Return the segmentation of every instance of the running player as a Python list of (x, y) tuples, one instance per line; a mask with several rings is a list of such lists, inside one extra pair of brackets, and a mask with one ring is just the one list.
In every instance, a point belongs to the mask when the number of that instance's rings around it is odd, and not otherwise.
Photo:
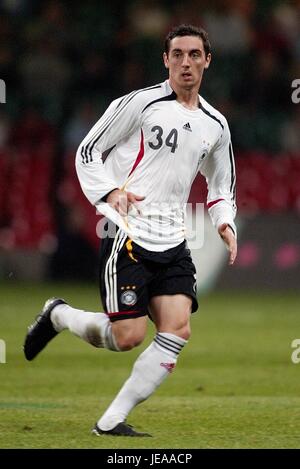
[(229, 250), (229, 264), (233, 264), (237, 251), (235, 219), (235, 170), (229, 129), (225, 117), (210, 105), (198, 94), (204, 72), (211, 63), (211, 49), (207, 34), (203, 29), (190, 25), (179, 25), (167, 35), (163, 57), (164, 63), (169, 72), (169, 78), (162, 83), (136, 91), (115, 100), (90, 131), (79, 147), (76, 158), (77, 173), (83, 191), (91, 203), (108, 218), (108, 233), (115, 227), (115, 234), (102, 240), (100, 266), (100, 288), (104, 313), (87, 312), (73, 308), (60, 298), (54, 298), (47, 301), (40, 315), (27, 334), (24, 347), (26, 359), (31, 360), (61, 331), (67, 329), (93, 345), (119, 352), (132, 349), (144, 340), (149, 315), (155, 324), (157, 332), (152, 343), (138, 358), (129, 377), (114, 400), (96, 424), (93, 431), (97, 434), (140, 436), (149, 435), (137, 431), (125, 422), (129, 413), (138, 403), (148, 398), (174, 369), (178, 356), (190, 337), (190, 314), (198, 309), (195, 285), (195, 269), (185, 237), (184, 210), (193, 180), (199, 171), (205, 176), (208, 187), (208, 210), (213, 223)]

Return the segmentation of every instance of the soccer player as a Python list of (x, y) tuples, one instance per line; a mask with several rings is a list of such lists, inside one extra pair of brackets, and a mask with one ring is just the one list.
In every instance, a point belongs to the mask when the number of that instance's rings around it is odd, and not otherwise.
[(196, 273), (184, 234), (184, 206), (188, 199), (191, 186), (198, 170), (205, 176), (208, 187), (207, 205), (212, 221), (229, 250), (229, 264), (233, 264), (237, 251), (235, 219), (235, 170), (229, 129), (225, 117), (210, 105), (198, 94), (204, 72), (211, 63), (211, 48), (207, 34), (203, 29), (190, 25), (180, 25), (172, 30), (166, 37), (163, 59), (170, 76), (167, 80), (151, 87), (135, 91), (114, 101), (90, 131), (79, 147), (76, 157), (77, 174), (83, 191), (91, 203), (107, 216), (109, 228), (116, 227), (115, 234), (102, 240), (100, 266), (100, 292), (105, 313), (87, 312), (73, 308), (60, 298), (52, 298), (46, 302), (42, 311), (26, 336), (24, 351), (27, 359), (31, 360), (62, 330), (67, 329), (94, 346), (119, 352), (129, 350), (141, 343), (145, 337), (148, 317), (154, 322), (157, 331), (152, 343), (136, 360), (131, 374), (113, 401), (94, 427), (94, 434), (103, 435), (147, 436), (125, 423), (129, 412), (139, 403), (147, 399), (174, 369), (178, 356), (190, 337), (190, 314), (198, 309), (196, 293)]

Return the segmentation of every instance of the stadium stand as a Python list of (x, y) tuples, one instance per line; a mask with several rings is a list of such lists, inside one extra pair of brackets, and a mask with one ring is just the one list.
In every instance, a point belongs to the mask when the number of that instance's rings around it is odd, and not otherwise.
[[(223, 0), (186, 2), (182, 9), (182, 2), (165, 0), (160, 2), (111, 2), (102, 8), (97, 1), (84, 5), (76, 0), (70, 4), (57, 0), (44, 1), (1, 2), (0, 9), (0, 77), (6, 81), (8, 93), (7, 103), (1, 106), (0, 129), (0, 253), (15, 249), (28, 249), (51, 253), (59, 249), (61, 235), (76, 231), (96, 252), (98, 243), (95, 227), (100, 219), (81, 192), (74, 168), (75, 150), (82, 137), (114, 97), (165, 79), (165, 71), (159, 59), (165, 34), (174, 23), (191, 22), (202, 24), (210, 34), (214, 53), (213, 62), (203, 86), (202, 94), (227, 116), (232, 133), (236, 160), (238, 187), (237, 198), (240, 214), (300, 212), (300, 184), (299, 114), (291, 100), (291, 83), (299, 71), (300, 43), (299, 2), (258, 2), (254, 0)], [(199, 176), (194, 183), (190, 199), (194, 202), (205, 199), (205, 182)]]

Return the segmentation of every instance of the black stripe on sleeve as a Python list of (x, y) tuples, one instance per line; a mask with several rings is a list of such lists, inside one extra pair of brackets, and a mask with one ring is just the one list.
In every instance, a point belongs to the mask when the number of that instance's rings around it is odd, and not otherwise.
[(231, 145), (229, 142), (229, 152), (231, 168), (231, 181), (230, 192), (232, 192), (232, 190), (234, 182), (234, 168), (233, 157)]
[(232, 194), (232, 200), (235, 206), (236, 193), (235, 195), (236, 185), (236, 181), (235, 168), (233, 154), (232, 145), (230, 141), (229, 146), (229, 152), (231, 168), (231, 180), (230, 191)]
[(142, 113), (150, 106), (154, 104), (155, 103), (163, 101), (167, 101), (176, 100), (177, 96), (175, 92), (173, 90), (172, 93), (169, 95), (165, 96), (161, 98), (159, 98), (147, 104), (143, 110), (142, 109)]
[(95, 133), (92, 137), (90, 141), (85, 145), (84, 150), (86, 163), (93, 161), (92, 156), (92, 151), (95, 145), (101, 137), (108, 129), (117, 117), (129, 103), (136, 95), (142, 92), (149, 91), (149, 90), (161, 88), (161, 85), (156, 85), (151, 87), (145, 88), (131, 93), (123, 98), (118, 105), (113, 115), (109, 116), (107, 120), (102, 124), (101, 128), (97, 129)]
[[(115, 114), (124, 102), (124, 105), (122, 109), (127, 105), (129, 98), (130, 98), (134, 95), (138, 94), (138, 93), (150, 90), (155, 89), (161, 88), (161, 85), (154, 85), (154, 86), (141, 89), (142, 90), (136, 90), (126, 95), (121, 99), (120, 100), (114, 112)], [(88, 147), (92, 142), (93, 140), (101, 130), (114, 116), (114, 114), (111, 114), (113, 115), (108, 116), (105, 122), (104, 121), (102, 125), (100, 128), (96, 129), (93, 135), (91, 136), (90, 140), (87, 145)]]
[(224, 130), (224, 126), (220, 120), (215, 116), (208, 111), (208, 110), (204, 108), (199, 99), (199, 108), (207, 115), (213, 119), (217, 122), (218, 122), (222, 129)]
[(81, 151), (82, 161), (83, 165), (86, 161), (85, 160), (84, 149), (82, 146)]
[[(161, 88), (161, 85), (155, 85), (150, 87), (144, 88), (141, 90), (136, 91), (138, 92), (147, 91), (149, 90)], [(122, 103), (126, 97), (126, 95), (119, 103), (116, 109), (120, 108), (119, 107)]]
[[(104, 131), (106, 131), (111, 122), (114, 120), (127, 105), (137, 93), (138, 92), (132, 92), (124, 98), (118, 106), (116, 110), (113, 115), (109, 116), (99, 129), (96, 130), (94, 134), (91, 138), (89, 142), (85, 145), (84, 150), (86, 163), (91, 162), (93, 161), (92, 156), (92, 151), (95, 145), (99, 139), (103, 134), (104, 133), (100, 131), (105, 127)], [(98, 138), (97, 135), (101, 132), (100, 136)], [(122, 105), (120, 104), (124, 102), (125, 103), (121, 106)]]

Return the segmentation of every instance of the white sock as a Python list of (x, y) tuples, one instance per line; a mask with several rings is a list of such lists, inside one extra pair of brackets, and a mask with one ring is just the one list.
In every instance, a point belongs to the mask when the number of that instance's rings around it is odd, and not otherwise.
[(112, 403), (97, 423), (98, 427), (104, 431), (110, 430), (115, 427), (118, 423), (125, 421), (130, 411), (139, 403), (147, 399), (173, 370), (176, 364), (177, 358), (179, 353), (187, 341), (171, 333), (157, 333), (153, 341), (150, 345), (138, 358), (135, 363), (131, 374)]
[(116, 351), (119, 351), (115, 340), (112, 331), (111, 323), (108, 316), (104, 313), (97, 313), (76, 309), (66, 304), (59, 304), (51, 311), (51, 320), (56, 331), (59, 332), (65, 329), (69, 329), (74, 334), (80, 337), (95, 347), (104, 348)]

